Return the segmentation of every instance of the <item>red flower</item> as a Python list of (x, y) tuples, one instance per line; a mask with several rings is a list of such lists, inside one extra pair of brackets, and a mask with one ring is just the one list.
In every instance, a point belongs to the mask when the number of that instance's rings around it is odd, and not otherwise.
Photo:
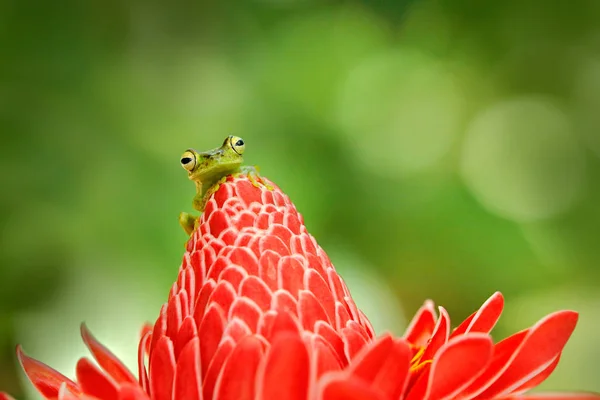
[[(532, 327), (494, 345), (489, 334), (502, 312), (503, 297), (497, 292), (479, 310), (451, 332), (449, 317), (442, 307), (437, 319), (430, 301), (420, 309), (403, 339), (386, 334), (376, 338), (368, 320), (356, 307), (347, 288), (326, 255), (306, 229), (293, 204), (274, 184), (274, 190), (254, 186), (246, 177), (229, 177), (209, 201), (198, 229), (189, 240), (178, 276), (154, 326), (145, 328), (140, 342), (138, 380), (82, 326), (83, 339), (100, 367), (85, 358), (78, 361), (75, 382), (17, 350), (22, 366), (36, 388), (48, 399), (171, 399), (268, 400), (273, 399), (376, 400), (524, 398), (521, 394), (542, 382), (555, 368), (563, 348), (577, 322), (577, 314), (568, 310), (551, 314)], [(559, 398), (582, 399), (600, 399), (598, 395), (572, 395)]]

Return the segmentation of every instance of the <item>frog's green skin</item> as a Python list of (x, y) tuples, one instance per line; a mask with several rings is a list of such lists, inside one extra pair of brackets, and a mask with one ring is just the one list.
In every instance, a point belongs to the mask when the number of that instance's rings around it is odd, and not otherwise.
[[(243, 160), (242, 156), (245, 146), (243, 139), (235, 136), (228, 136), (224, 141), (222, 146), (206, 152), (198, 152), (192, 149), (186, 150), (181, 157), (181, 166), (188, 171), (189, 180), (195, 181), (197, 192), (193, 200), (193, 208), (203, 213), (208, 199), (219, 187), (229, 175), (242, 173), (248, 175), (256, 187), (260, 180), (257, 168), (250, 166), (242, 166)], [(191, 235), (196, 228), (198, 218), (182, 211), (179, 216), (179, 222), (187, 234)]]

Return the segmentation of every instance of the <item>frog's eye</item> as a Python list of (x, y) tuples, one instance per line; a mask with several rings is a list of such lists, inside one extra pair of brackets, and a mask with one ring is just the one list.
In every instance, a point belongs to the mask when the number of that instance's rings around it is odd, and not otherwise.
[(243, 139), (242, 139), (238, 137), (232, 137), (231, 140), (231, 145), (233, 149), (237, 154), (242, 155), (244, 151), (245, 147), (245, 143), (244, 143)]
[(192, 171), (194, 168), (196, 164), (196, 159), (195, 155), (191, 152), (190, 151), (186, 151), (182, 156), (180, 161), (183, 168), (187, 170), (188, 171)]

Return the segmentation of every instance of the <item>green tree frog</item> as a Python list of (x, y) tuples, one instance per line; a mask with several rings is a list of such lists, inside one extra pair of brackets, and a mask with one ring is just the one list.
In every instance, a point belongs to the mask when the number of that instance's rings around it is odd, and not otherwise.
[[(243, 160), (242, 155), (245, 149), (245, 144), (242, 138), (235, 136), (228, 136), (220, 147), (204, 152), (198, 152), (193, 149), (186, 150), (181, 157), (180, 161), (182, 166), (188, 173), (189, 179), (195, 182), (197, 192), (193, 200), (193, 208), (198, 211), (203, 212), (207, 202), (211, 195), (217, 191), (220, 185), (229, 175), (244, 174), (248, 175), (253, 184), (257, 187), (260, 180), (257, 167), (249, 166), (242, 166)], [(183, 211), (179, 216), (179, 222), (187, 234), (191, 235), (197, 226), (198, 218)]]

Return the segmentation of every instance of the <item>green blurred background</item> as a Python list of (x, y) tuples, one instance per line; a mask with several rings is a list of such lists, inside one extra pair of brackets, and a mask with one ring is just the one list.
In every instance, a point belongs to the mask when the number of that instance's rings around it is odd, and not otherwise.
[(86, 353), (79, 337), (79, 323), (85, 320), (96, 336), (135, 369), (138, 333), (143, 321), (154, 321), (178, 270), (185, 237), (176, 220), (180, 210), (190, 211), (194, 188), (177, 162), (185, 148), (209, 149), (218, 146), (227, 134), (241, 135), (247, 142), (246, 159), (290, 195), (319, 243), (327, 251), (376, 328), (401, 333), (411, 316), (427, 297), (448, 308), (455, 325), (498, 289), (508, 298), (505, 314), (494, 334), (497, 340), (528, 326), (552, 310), (571, 307), (581, 312), (580, 324), (547, 388), (600, 390), (600, 290), (600, 2), (596, 0), (553, 1), (399, 0), (352, 1), (266, 0), (233, 3), (193, 1), (58, 1), (6, 0), (0, 3), (0, 164), (0, 387), (23, 399), (35, 397), (14, 359), (15, 344), (72, 377), (76, 359)]

